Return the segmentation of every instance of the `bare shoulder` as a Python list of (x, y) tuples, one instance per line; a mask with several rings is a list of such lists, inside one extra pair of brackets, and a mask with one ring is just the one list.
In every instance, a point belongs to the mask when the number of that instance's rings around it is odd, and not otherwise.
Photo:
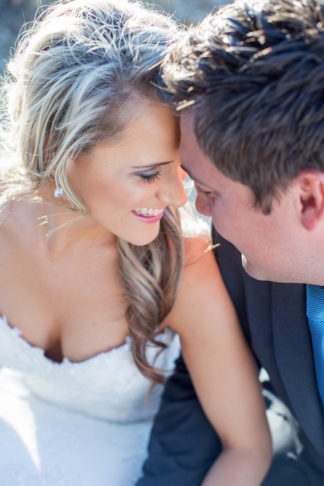
[(32, 214), (35, 210), (32, 203), (31, 203), (26, 199), (22, 198), (20, 199), (2, 200), (0, 203), (0, 262), (4, 258), (6, 258), (8, 251), (11, 255), (14, 251), (16, 252), (27, 244), (33, 243), (33, 231), (31, 226)]
[(21, 204), (14, 200), (7, 200), (5, 201), (0, 199), (0, 237), (4, 238), (6, 235), (10, 234), (19, 223), (18, 219), (19, 213), (19, 208)]
[[(222, 280), (217, 262), (213, 250), (213, 246), (211, 240), (204, 236), (199, 236), (194, 238), (185, 239), (184, 246), (184, 251), (185, 255), (184, 260), (184, 266), (180, 289), (184, 290), (195, 287), (195, 292), (198, 294), (207, 291), (208, 287), (215, 290), (220, 282), (222, 285)], [(199, 283), (199, 290), (195, 284), (195, 283)]]
[[(36, 210), (31, 207), (27, 200), (21, 199), (10, 199), (0, 204), (0, 266), (1, 270), (0, 275), (0, 309), (7, 308), (6, 299), (10, 300), (15, 293), (17, 294), (17, 289), (21, 288), (26, 282), (26, 275), (37, 275), (32, 272), (39, 260), (39, 251), (40, 245), (38, 244), (36, 232), (33, 228), (32, 223), (32, 212)], [(23, 293), (27, 294), (27, 288)]]
[(13, 202), (11, 201), (1, 201), (0, 206), (0, 245), (3, 240), (8, 232), (9, 229), (11, 224), (11, 217), (13, 210)]
[(180, 288), (180, 292), (186, 289), (197, 287), (195, 283), (200, 283), (200, 289), (195, 288), (195, 292), (202, 292), (207, 286), (207, 281), (221, 280), (218, 266), (212, 248), (212, 244), (210, 240), (202, 235), (194, 238), (186, 238), (184, 242), (184, 265)]
[(190, 240), (185, 243), (185, 261), (183, 273), (176, 301), (173, 309), (169, 316), (169, 325), (181, 335), (185, 325), (186, 330), (200, 322), (215, 318), (215, 315), (233, 314), (233, 307), (228, 295), (221, 276), (218, 265), (211, 247), (211, 242), (201, 236)]
[(186, 267), (200, 260), (200, 258), (204, 256), (210, 249), (212, 244), (210, 238), (206, 235), (200, 235), (193, 237), (184, 237), (184, 258)]

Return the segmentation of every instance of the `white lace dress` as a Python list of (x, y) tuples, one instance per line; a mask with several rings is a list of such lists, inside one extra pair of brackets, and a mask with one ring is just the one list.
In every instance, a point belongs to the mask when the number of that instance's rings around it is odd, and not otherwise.
[[(132, 486), (140, 474), (142, 464), (146, 456), (147, 445), (153, 418), (158, 408), (162, 387), (155, 387), (148, 403), (147, 394), (150, 384), (139, 372), (133, 362), (130, 347), (130, 340), (121, 346), (80, 363), (72, 363), (66, 359), (61, 363), (55, 363), (44, 356), (43, 350), (30, 345), (22, 338), (18, 329), (10, 327), (4, 317), (0, 317), (0, 423), (0, 486)], [(171, 331), (167, 331), (160, 337), (169, 347), (157, 358), (156, 365), (164, 369), (171, 370), (179, 353), (179, 339)], [(153, 347), (148, 350), (148, 360), (153, 360), (157, 351)]]

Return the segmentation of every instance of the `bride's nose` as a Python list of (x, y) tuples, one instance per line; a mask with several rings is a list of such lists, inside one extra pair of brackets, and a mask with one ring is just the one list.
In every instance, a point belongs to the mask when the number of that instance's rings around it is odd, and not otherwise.
[(183, 184), (186, 174), (180, 166), (176, 166), (170, 173), (163, 183), (160, 188), (159, 195), (160, 199), (168, 206), (177, 207), (183, 206), (187, 200), (187, 195)]

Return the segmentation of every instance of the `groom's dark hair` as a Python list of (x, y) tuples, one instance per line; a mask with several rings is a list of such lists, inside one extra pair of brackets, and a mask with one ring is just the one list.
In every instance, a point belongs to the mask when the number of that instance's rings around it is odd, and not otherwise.
[(178, 108), (192, 109), (195, 133), (201, 147), (218, 169), (231, 178), (249, 186), (255, 195), (256, 204), (261, 206), (264, 212), (270, 212), (272, 198), (303, 170), (310, 169), (324, 171), (324, 3), (320, 0), (250, 0), (237, 2), (209, 15), (198, 26), (189, 28), (187, 32), (183, 33), (164, 63), (164, 79)]

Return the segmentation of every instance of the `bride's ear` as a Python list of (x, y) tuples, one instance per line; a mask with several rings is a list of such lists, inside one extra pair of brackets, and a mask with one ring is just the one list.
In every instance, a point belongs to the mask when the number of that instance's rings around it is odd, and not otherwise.
[(296, 180), (298, 184), (299, 194), (299, 208), (301, 223), (308, 231), (314, 230), (318, 225), (320, 223), (324, 221), (324, 172), (314, 171), (304, 171), (298, 176)]

